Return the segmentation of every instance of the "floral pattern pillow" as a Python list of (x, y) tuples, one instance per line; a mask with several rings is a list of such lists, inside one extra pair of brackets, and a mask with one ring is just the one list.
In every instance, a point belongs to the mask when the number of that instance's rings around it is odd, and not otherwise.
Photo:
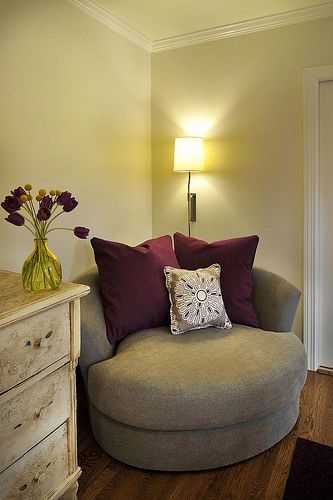
[(168, 290), (171, 305), (170, 309), (171, 325), (171, 333), (175, 335), (183, 333), (190, 330), (214, 327), (226, 329), (230, 329), (232, 326), (225, 309), (220, 286), (220, 264), (214, 264), (206, 268), (194, 270), (179, 269), (167, 266), (163, 269), (166, 277), (166, 286)]

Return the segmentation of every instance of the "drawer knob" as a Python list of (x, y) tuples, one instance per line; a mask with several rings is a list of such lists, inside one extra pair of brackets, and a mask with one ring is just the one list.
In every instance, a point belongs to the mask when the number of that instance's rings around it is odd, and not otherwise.
[(40, 339), (37, 343), (37, 347), (42, 348), (44, 348), (48, 346), (48, 340), (47, 338), (44, 338)]
[(39, 472), (35, 474), (34, 479), (38, 484), (42, 484), (44, 481), (46, 477), (46, 473), (44, 472)]
[(41, 419), (45, 418), (45, 417), (47, 413), (47, 409), (46, 407), (42, 407), (37, 411), (35, 412), (36, 416)]

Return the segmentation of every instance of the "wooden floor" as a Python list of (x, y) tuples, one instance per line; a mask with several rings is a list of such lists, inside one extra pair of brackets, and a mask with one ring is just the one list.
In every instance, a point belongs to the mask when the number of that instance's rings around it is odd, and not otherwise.
[(201, 472), (175, 473), (146, 471), (127, 466), (109, 457), (95, 442), (90, 430), (82, 385), (78, 389), (78, 435), (79, 463), (83, 471), (79, 481), (79, 489), (78, 496), (80, 500), (196, 500), (246, 500), (250, 499), (281, 500), (288, 475), (295, 443), (297, 436), (333, 446), (333, 376), (309, 372), (306, 384), (302, 392), (299, 420), (292, 432), (274, 447), (258, 456), (238, 464), (213, 470)]

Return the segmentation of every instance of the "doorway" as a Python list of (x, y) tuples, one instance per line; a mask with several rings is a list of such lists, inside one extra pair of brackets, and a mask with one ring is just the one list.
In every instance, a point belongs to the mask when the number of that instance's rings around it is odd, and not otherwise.
[(333, 65), (321, 67), (311, 68), (304, 70), (304, 123), (305, 139), (304, 143), (305, 177), (305, 241), (304, 264), (304, 342), (308, 357), (308, 368), (315, 371), (321, 367), (328, 370), (333, 369), (333, 268), (333, 148)]

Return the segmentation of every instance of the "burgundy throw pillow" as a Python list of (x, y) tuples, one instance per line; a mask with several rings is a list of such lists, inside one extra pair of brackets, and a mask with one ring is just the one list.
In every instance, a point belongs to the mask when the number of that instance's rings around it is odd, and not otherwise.
[(258, 327), (259, 323), (253, 306), (251, 300), (253, 286), (252, 275), (252, 268), (257, 247), (259, 240), (259, 236), (252, 236), (236, 238), (209, 243), (192, 237), (188, 237), (180, 233), (176, 233), (174, 237), (175, 251), (180, 267), (192, 270), (199, 268), (204, 268), (216, 263), (220, 264), (221, 268), (221, 289), (227, 314), (232, 322)]
[(170, 307), (168, 293), (165, 286), (164, 267), (168, 266), (179, 267), (172, 245), (172, 240), (170, 236), (164, 236), (146, 241), (136, 247), (132, 247), (125, 244), (93, 238), (91, 242), (95, 255), (95, 259), (98, 267), (101, 293), (103, 302), (107, 334), (109, 341), (117, 341), (130, 333), (171, 323), (169, 313)]

